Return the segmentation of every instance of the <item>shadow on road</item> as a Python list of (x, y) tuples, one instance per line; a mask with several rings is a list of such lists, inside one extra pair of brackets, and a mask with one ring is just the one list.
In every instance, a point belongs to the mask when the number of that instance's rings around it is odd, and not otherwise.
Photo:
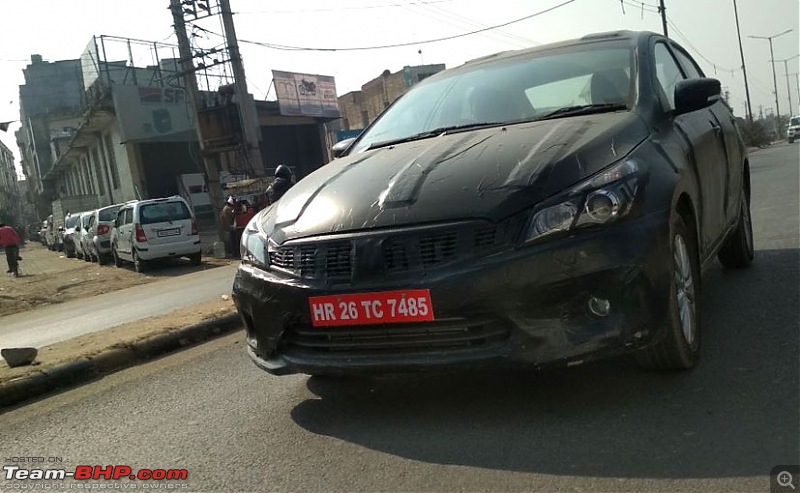
[(540, 373), (500, 371), (452, 375), (421, 375), (338, 380), (309, 379), (308, 388), (321, 398), (301, 402), (291, 413), (296, 423), (310, 431), (417, 461), (559, 475), (652, 478), (704, 478), (765, 475), (777, 464), (796, 463), (798, 456), (800, 389), (798, 301), (800, 294), (800, 253), (797, 249), (757, 251), (756, 265), (744, 271), (724, 271), (715, 265), (704, 278), (703, 358), (696, 370), (686, 373), (647, 373), (626, 358), (573, 369)]
[[(199, 266), (192, 265), (188, 259), (180, 258), (168, 258), (159, 260), (149, 261), (146, 266), (145, 274), (151, 277), (162, 278), (175, 277), (187, 274), (213, 269), (226, 264), (220, 261), (212, 262), (203, 261)], [(133, 270), (133, 264), (124, 262), (122, 268)], [(113, 269), (113, 263), (109, 266)]]

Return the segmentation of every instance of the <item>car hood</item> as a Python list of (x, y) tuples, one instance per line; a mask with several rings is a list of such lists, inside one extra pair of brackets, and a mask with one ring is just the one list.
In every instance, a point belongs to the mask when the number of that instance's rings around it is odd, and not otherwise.
[(319, 235), (422, 223), (442, 222), (481, 218), (498, 221), (552, 196), (623, 158), (649, 135), (647, 127), (639, 116), (630, 111), (558, 119), (462, 132), (366, 151), (335, 160), (306, 177), (289, 190), (279, 202), (259, 216), (260, 225), (278, 245), (287, 240)]

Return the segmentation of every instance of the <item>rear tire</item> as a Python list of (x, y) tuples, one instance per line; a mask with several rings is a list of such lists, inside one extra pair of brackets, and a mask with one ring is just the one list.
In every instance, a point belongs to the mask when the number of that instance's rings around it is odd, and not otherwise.
[(146, 269), (145, 262), (142, 260), (140, 258), (134, 249), (132, 252), (132, 255), (134, 267), (135, 272), (139, 273), (143, 273)]
[(741, 209), (739, 219), (735, 230), (726, 241), (718, 253), (718, 258), (722, 265), (727, 268), (743, 268), (751, 265), (754, 258), (754, 251), (752, 229), (752, 225), (748, 198), (742, 192)]
[(202, 261), (202, 254), (203, 253), (199, 252), (196, 254), (190, 255), (189, 258), (192, 265), (197, 266), (201, 265)]
[(676, 214), (672, 221), (670, 241), (671, 263), (672, 268), (669, 290), (669, 311), (662, 339), (653, 345), (636, 353), (635, 357), (641, 367), (652, 370), (683, 370), (692, 368), (699, 358), (700, 336), (700, 274), (695, 235), (691, 233), (680, 216)]
[(105, 256), (102, 255), (98, 253), (96, 253), (95, 257), (98, 264), (98, 265), (103, 266), (107, 263)]

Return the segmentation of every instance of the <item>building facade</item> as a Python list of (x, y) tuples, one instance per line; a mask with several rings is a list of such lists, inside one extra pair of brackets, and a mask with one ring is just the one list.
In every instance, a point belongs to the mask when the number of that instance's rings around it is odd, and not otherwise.
[(342, 115), (341, 130), (348, 131), (364, 129), (387, 108), (414, 85), (428, 77), (446, 69), (445, 64), (432, 64), (434, 65), (407, 66), (395, 73), (386, 70), (378, 77), (362, 85), (361, 90), (348, 93), (338, 98), (339, 106)]
[(21, 225), (22, 217), (22, 203), (18, 186), (17, 175), (14, 164), (14, 157), (12, 152), (0, 141), (0, 222), (8, 223), (15, 226)]

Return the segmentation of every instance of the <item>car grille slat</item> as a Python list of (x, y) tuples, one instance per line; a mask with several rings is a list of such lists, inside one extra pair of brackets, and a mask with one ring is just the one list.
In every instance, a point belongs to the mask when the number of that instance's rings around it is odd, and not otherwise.
[(497, 226), (491, 226), (489, 227), (483, 228), (476, 230), (474, 237), (474, 246), (479, 249), (494, 246), (497, 240)]
[(283, 247), (269, 253), (270, 264), (280, 268), (290, 270), (294, 269), (294, 248), (290, 247)]
[(350, 278), (352, 271), (352, 249), (350, 241), (332, 244), (327, 246), (325, 254), (325, 259), (326, 273), (327, 277), (331, 277)]
[(409, 350), (413, 351), (470, 349), (507, 339), (510, 332), (506, 326), (493, 322), (469, 323), (462, 322), (457, 324), (433, 322), (422, 324), (379, 326), (370, 326), (366, 328), (323, 328), (295, 327), (289, 330), (286, 344), (299, 350), (321, 353), (347, 353), (360, 354), (386, 350)]
[(316, 266), (317, 248), (313, 246), (304, 246), (299, 248), (299, 255), (300, 261), (299, 263), (300, 275), (304, 277), (316, 277)]
[(421, 237), (419, 244), (419, 254), (422, 265), (428, 267), (445, 262), (456, 256), (457, 232), (453, 232), (430, 236)]
[(386, 269), (391, 272), (394, 271), (404, 271), (409, 269), (410, 265), (406, 245), (396, 242), (392, 242), (384, 247), (384, 254)]

